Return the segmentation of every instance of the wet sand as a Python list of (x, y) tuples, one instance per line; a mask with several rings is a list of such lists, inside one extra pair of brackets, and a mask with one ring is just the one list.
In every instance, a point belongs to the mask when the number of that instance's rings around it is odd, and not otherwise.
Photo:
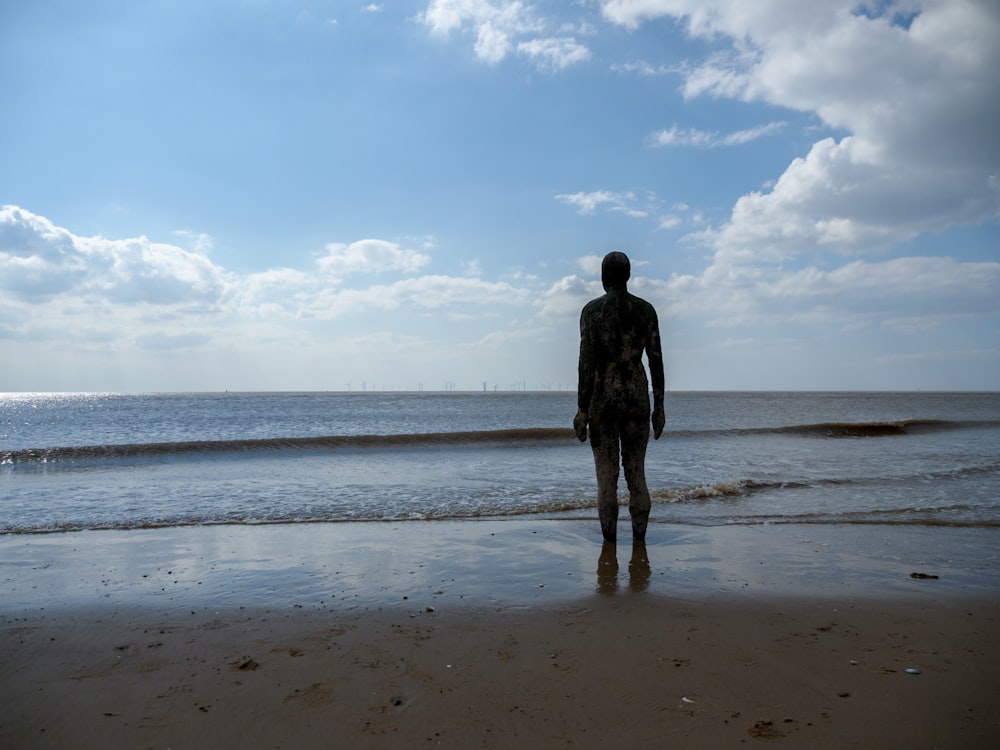
[(646, 548), (602, 548), (594, 520), (190, 528), (0, 537), (0, 747), (277, 747), (581, 747), (623, 746), (721, 748), (765, 742), (790, 747), (996, 747), (1000, 741), (1000, 587), (983, 549), (997, 550), (995, 530), (937, 529), (932, 551), (922, 530), (770, 527), (697, 529), (651, 526)]

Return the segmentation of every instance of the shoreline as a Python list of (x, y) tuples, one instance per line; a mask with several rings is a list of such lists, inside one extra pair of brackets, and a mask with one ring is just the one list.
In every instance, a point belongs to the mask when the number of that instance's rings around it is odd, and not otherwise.
[(866, 599), (989, 596), (1000, 594), (1000, 528), (887, 525), (824, 525), (804, 524), (688, 526), (651, 522), (644, 547), (632, 547), (626, 515), (617, 547), (603, 545), (596, 519), (580, 517), (490, 520), (218, 525), (0, 535), (0, 607), (8, 613), (41, 607), (72, 608), (99, 602), (157, 608), (236, 605), (264, 607), (284, 603), (321, 609), (355, 606), (391, 606), (420, 597), (430, 603), (469, 606), (539, 606), (630, 587), (673, 598), (839, 596)]
[(644, 552), (625, 538), (613, 551), (602, 547), (596, 519), (186, 528), (0, 537), (0, 745), (25, 748), (120, 747), (410, 747), (605, 747), (609, 742), (708, 748), (763, 742), (825, 748), (889, 746), (987, 748), (1000, 742), (996, 689), (1000, 676), (1000, 591), (995, 530), (831, 527), (679, 527), (651, 524)]

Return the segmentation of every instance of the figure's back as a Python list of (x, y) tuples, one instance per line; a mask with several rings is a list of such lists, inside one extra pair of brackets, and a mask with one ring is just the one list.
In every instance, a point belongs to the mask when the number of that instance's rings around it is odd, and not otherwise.
[(652, 346), (658, 328), (655, 310), (648, 302), (623, 290), (613, 288), (605, 295), (587, 304), (581, 317), (582, 355), (587, 359), (586, 366), (594, 375), (592, 398), (601, 403), (614, 402), (621, 408), (632, 406), (648, 410), (648, 383), (642, 361), (643, 352)]

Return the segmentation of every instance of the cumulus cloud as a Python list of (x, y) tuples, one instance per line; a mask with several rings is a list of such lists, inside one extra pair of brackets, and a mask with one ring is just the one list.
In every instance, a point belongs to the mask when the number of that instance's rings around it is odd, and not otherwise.
[(0, 287), (15, 300), (38, 301), (68, 294), (83, 298), (100, 298), (114, 302), (141, 302), (157, 305), (217, 304), (229, 288), (230, 280), (227, 274), (203, 255), (169, 244), (153, 242), (144, 237), (122, 240), (111, 240), (100, 237), (81, 237), (54, 225), (47, 219), (15, 206), (0, 206)]
[(577, 264), (584, 275), (590, 278), (598, 277), (600, 276), (603, 259), (601, 255), (590, 254), (577, 259)]
[(556, 36), (548, 32), (549, 23), (538, 14), (534, 7), (517, 0), (431, 0), (421, 17), (425, 25), (435, 34), (447, 35), (454, 31), (475, 36), (474, 50), (477, 57), (485, 62), (495, 64), (512, 54), (524, 56), (542, 70), (559, 71), (588, 59), (590, 50), (572, 34), (566, 33), (572, 30), (564, 25), (558, 27)]
[(579, 314), (582, 307), (586, 302), (603, 293), (600, 281), (587, 281), (574, 274), (562, 278), (551, 285), (541, 296), (537, 303), (542, 315), (559, 317)]
[(810, 267), (761, 284), (762, 307), (776, 309), (792, 307), (818, 313), (835, 310), (839, 319), (858, 317), (880, 322), (905, 310), (926, 322), (929, 310), (940, 316), (957, 314), (962, 316), (988, 313), (997, 310), (995, 295), (1000, 285), (1000, 263), (982, 262), (961, 262), (945, 257), (905, 257), (878, 262), (855, 261), (829, 271)]
[(997, 292), (1000, 287), (1000, 262), (962, 262), (948, 257), (906, 257), (873, 262), (857, 260), (828, 270), (811, 265), (795, 270), (762, 267), (713, 265), (700, 274), (673, 275), (667, 280), (643, 279), (649, 297), (673, 316), (703, 318), (713, 325), (811, 323), (836, 326), (887, 327), (899, 333), (929, 330), (966, 317), (994, 314), (998, 311)]
[(440, 310), (453, 308), (478, 309), (496, 305), (504, 306), (526, 304), (529, 298), (527, 289), (504, 282), (490, 282), (474, 276), (455, 276), (432, 274), (409, 277), (386, 283), (347, 287), (338, 276), (324, 272), (311, 272), (285, 268), (250, 274), (240, 285), (239, 299), (243, 313), (265, 316), (274, 315), (292, 318), (330, 319), (378, 310), (387, 311), (402, 309), (423, 310)]
[(806, 157), (794, 160), (769, 192), (752, 192), (738, 199), (725, 225), (704, 232), (702, 238), (717, 249), (719, 262), (776, 262), (820, 249), (852, 254), (878, 251), (923, 232), (940, 230), (954, 224), (979, 222), (996, 212), (996, 191), (983, 189), (975, 170), (941, 172), (918, 164), (875, 165), (866, 159), (864, 146), (851, 136), (838, 142), (828, 138), (815, 144)]
[(355, 273), (377, 273), (389, 271), (414, 272), (429, 262), (430, 257), (412, 250), (402, 248), (396, 243), (374, 239), (367, 239), (348, 244), (332, 243), (326, 246), (327, 254), (318, 260), (317, 265), (321, 271), (340, 277)]
[[(907, 336), (921, 334), (1000, 313), (1000, 262), (964, 262), (948, 257), (906, 257), (875, 261), (855, 260), (829, 269), (811, 265), (796, 269), (762, 266), (713, 264), (700, 273), (672, 274), (666, 278), (635, 276), (629, 289), (655, 304), (662, 320), (674, 327), (691, 320), (720, 330), (742, 325), (769, 332), (795, 326), (812, 333), (829, 328), (840, 331), (863, 330)], [(599, 280), (601, 257), (592, 254), (578, 259), (580, 273), (565, 276), (550, 285), (535, 302), (543, 315), (563, 318), (576, 316), (587, 301), (603, 293)]]
[[(507, 281), (489, 281), (476, 275), (459, 277), (422, 273), (429, 259), (392, 242), (376, 240), (329, 244), (326, 254), (302, 268), (276, 268), (241, 276), (227, 271), (184, 249), (143, 239), (82, 238), (32, 213), (8, 205), (0, 211), (0, 337), (9, 347), (55, 340), (64, 358), (81, 351), (140, 352), (153, 359), (189, 352), (207, 356), (222, 351), (311, 351), (318, 346), (313, 334), (347, 320), (345, 331), (362, 341), (356, 356), (371, 350), (371, 337), (391, 326), (396, 343), (423, 330), (420, 319), (453, 320), (458, 312), (469, 335), (448, 340), (449, 351), (479, 343), (478, 351), (511, 344), (530, 346), (544, 340), (565, 342), (584, 303), (601, 293), (598, 254), (577, 258), (578, 271), (550, 283), (524, 274)], [(795, 325), (863, 329), (900, 336), (925, 335), (938, 329), (998, 313), (1000, 262), (965, 262), (949, 257), (907, 257), (873, 261), (855, 258), (829, 268), (815, 263), (796, 268), (764, 264), (714, 262), (701, 273), (635, 277), (630, 288), (656, 305), (662, 319), (674, 327), (686, 319), (721, 327), (737, 325)], [(18, 265), (37, 269), (31, 284), (7, 271)], [(396, 274), (397, 278), (372, 285), (362, 273)], [(488, 318), (506, 321), (497, 334), (482, 322)]]
[[(256, 320), (271, 325), (293, 325), (296, 320), (325, 321), (377, 311), (409, 310), (423, 315), (460, 309), (466, 312), (494, 307), (531, 306), (530, 280), (519, 285), (483, 280), (475, 262), (465, 268), (469, 274), (460, 277), (422, 273), (431, 257), (391, 241), (372, 239), (326, 245), (325, 253), (303, 268), (273, 268), (242, 275), (229, 272), (198, 253), (143, 237), (118, 240), (79, 236), (15, 205), (0, 207), (0, 340), (72, 340), (77, 345), (123, 346), (151, 352), (209, 347), (212, 341), (227, 340), (236, 328)], [(402, 278), (375, 284), (370, 283), (369, 274), (394, 275)], [(198, 244), (198, 235), (179, 233)]]
[[(909, 0), (904, 3), (859, 3), (849, 0), (808, 3), (786, 0), (750, 4), (739, 0), (603, 0), (602, 13), (610, 21), (632, 29), (651, 19), (670, 16), (684, 22), (690, 35), (710, 39), (729, 38), (729, 46), (682, 67), (684, 94), (756, 101), (814, 114), (827, 126), (849, 132), (847, 138), (818, 141), (807, 155), (792, 162), (769, 193), (750, 193), (738, 201), (727, 224), (702, 236), (716, 245), (722, 262), (784, 259), (820, 246), (851, 252), (864, 252), (959, 223), (997, 219), (1000, 200), (996, 176), (1000, 170), (1000, 142), (993, 131), (1000, 118), (1000, 43), (1000, 6), (986, 0)], [(714, 145), (725, 136), (675, 128), (654, 135), (656, 145)], [(731, 144), (765, 135), (766, 131), (731, 134)]]

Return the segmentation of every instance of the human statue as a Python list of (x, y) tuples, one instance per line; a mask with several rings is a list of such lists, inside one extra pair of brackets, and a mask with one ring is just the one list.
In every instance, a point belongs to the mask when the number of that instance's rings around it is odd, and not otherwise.
[[(651, 505), (651, 500), (645, 477), (645, 458), (651, 419), (654, 438), (659, 439), (664, 426), (664, 373), (657, 315), (651, 304), (627, 291), (631, 262), (623, 252), (610, 252), (602, 261), (602, 281), (606, 294), (588, 303), (582, 310), (578, 382), (578, 411), (574, 419), (575, 434), (582, 443), (587, 440), (588, 430), (595, 463), (598, 488), (597, 505), (603, 537), (607, 543), (616, 543), (618, 512), (617, 487), (621, 460), (629, 492), (629, 507), (634, 542), (644, 542)], [(644, 351), (648, 361), (653, 393), (653, 408), (650, 414), (649, 386), (642, 360)]]

